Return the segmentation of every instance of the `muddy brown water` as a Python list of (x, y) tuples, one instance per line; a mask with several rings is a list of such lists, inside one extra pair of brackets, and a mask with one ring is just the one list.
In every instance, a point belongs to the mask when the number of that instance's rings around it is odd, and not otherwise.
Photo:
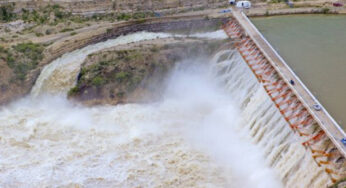
[(346, 129), (346, 46), (346, 15), (291, 15), (289, 16), (262, 17), (251, 19), (261, 32), (280, 54), (299, 77), (340, 125), (345, 131)]

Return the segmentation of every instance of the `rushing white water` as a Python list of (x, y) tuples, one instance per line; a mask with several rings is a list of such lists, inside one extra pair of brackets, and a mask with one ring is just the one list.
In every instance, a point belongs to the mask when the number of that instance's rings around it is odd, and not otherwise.
[[(38, 96), (41, 94), (66, 94), (69, 89), (72, 88), (76, 81), (80, 66), (88, 55), (95, 52), (108, 48), (116, 46), (145, 40), (149, 40), (159, 38), (165, 38), (173, 36), (172, 34), (163, 33), (141, 32), (130, 34), (125, 36), (121, 36), (115, 39), (110, 39), (104, 42), (93, 44), (66, 54), (50, 63), (49, 65), (45, 66), (32, 89), (31, 94), (33, 96)], [(214, 32), (193, 34), (192, 37), (202, 38), (219, 39), (224, 39), (228, 36), (221, 30), (219, 30)], [(179, 37), (183, 37), (183, 35), (174, 35), (174, 36)]]
[(233, 129), (238, 121), (239, 112), (235, 107), (232, 99), (213, 83), (206, 69), (199, 66), (183, 66), (177, 68), (167, 82), (168, 87), (163, 100), (154, 104), (133, 104), (113, 106), (103, 106), (90, 108), (76, 105), (60, 97), (50, 97), (32, 100), (24, 99), (11, 105), (0, 112), (1, 160), (2, 169), (0, 173), (0, 178), (5, 186), (21, 186), (28, 185), (33, 186), (70, 185), (128, 187), (154, 187), (158, 186), (167, 187), (228, 187), (232, 186), (261, 187), (279, 187), (272, 172), (262, 161), (261, 152), (253, 145), (244, 139), (242, 134)]
[(220, 75), (219, 82), (225, 84), (228, 91), (235, 100), (240, 108), (240, 120), (237, 126), (240, 130), (249, 131), (248, 135), (253, 142), (260, 147), (266, 159), (266, 161), (279, 175), (282, 182), (287, 188), (298, 187), (326, 187), (331, 181), (324, 169), (317, 166), (311, 155), (301, 144), (303, 140), (296, 136), (275, 106), (262, 86), (257, 82), (255, 77), (237, 51), (224, 50), (218, 53), (215, 57), (219, 59), (216, 67), (214, 65), (214, 74)]
[[(62, 186), (109, 187), (256, 187), (260, 188), (295, 187), (323, 187), (329, 180), (323, 170), (317, 166), (294, 135), (238, 53), (234, 50), (226, 50), (218, 53), (210, 60), (204, 63), (194, 57), (179, 64), (167, 80), (167, 87), (162, 100), (152, 104), (128, 104), (124, 105), (87, 107), (72, 103), (60, 95), (31, 98), (25, 98), (0, 109), (0, 187), (58, 187)], [(35, 94), (67, 91), (73, 84), (82, 59), (87, 56), (82, 54), (96, 50), (89, 46), (80, 51), (70, 53), (55, 61), (44, 69), (32, 92)], [(145, 38), (166, 37), (166, 34), (153, 34), (143, 33), (139, 40)], [(116, 42), (109, 42), (111, 46), (121, 43), (122, 37)], [(103, 44), (96, 49), (103, 49)]]
[(66, 94), (69, 89), (72, 88), (76, 81), (80, 66), (88, 55), (106, 48), (109, 48), (114, 46), (121, 45), (144, 40), (148, 40), (158, 38), (166, 38), (172, 36), (165, 33), (163, 33), (137, 32), (139, 33), (130, 34), (125, 36), (121, 36), (115, 39), (110, 39), (104, 42), (93, 44), (66, 54), (50, 63), (49, 65), (45, 66), (32, 89), (31, 93), (34, 97), (44, 93), (45, 94), (49, 93), (52, 94)]
[(217, 39), (227, 39), (228, 37), (226, 33), (222, 30), (218, 30), (216, 31), (211, 32), (199, 33), (195, 33), (188, 36), (194, 37), (201, 38)]

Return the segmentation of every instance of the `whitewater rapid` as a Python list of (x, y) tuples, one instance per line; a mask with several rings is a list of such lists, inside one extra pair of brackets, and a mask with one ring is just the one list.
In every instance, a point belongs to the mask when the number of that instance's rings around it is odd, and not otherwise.
[[(33, 95), (46, 94), (37, 98), (27, 97), (0, 109), (0, 187), (71, 187), (75, 186), (92, 187), (242, 187), (275, 188), (283, 186), (276, 173), (270, 168), (263, 151), (249, 139), (250, 130), (244, 128), (244, 115), (241, 111), (247, 98), (251, 97), (249, 90), (255, 88), (254, 80), (243, 66), (238, 72), (232, 73), (233, 78), (240, 78), (229, 83), (224, 80), (231, 74), (219, 74), (224, 66), (229, 73), (242, 58), (232, 50), (217, 53), (213, 59), (205, 59), (203, 63), (196, 56), (180, 63), (166, 81), (167, 88), (164, 92), (162, 100), (148, 104), (129, 104), (123, 105), (86, 107), (72, 102), (60, 95), (45, 95), (49, 93), (64, 93), (74, 84), (76, 75), (75, 71), (87, 54), (107, 46), (121, 43), (125, 39), (121, 37), (111, 42), (92, 45), (80, 50), (67, 54), (45, 67), (32, 91)], [(126, 42), (146, 39), (169, 36), (167, 34), (139, 33), (127, 36)], [(225, 54), (229, 57), (225, 61), (219, 61), (220, 57)]]
[[(66, 95), (69, 89), (70, 89), (75, 85), (80, 68), (81, 65), (88, 55), (104, 49), (117, 46), (141, 41), (161, 38), (176, 37), (187, 37), (184, 35), (164, 33), (160, 33), (146, 32), (144, 31), (117, 37), (114, 39), (110, 39), (104, 42), (100, 42), (95, 44), (92, 44), (80, 49), (65, 54), (61, 57), (56, 59), (46, 66), (45, 66), (37, 80), (31, 91), (31, 95), (35, 97), (44, 94), (55, 94)], [(228, 37), (222, 30), (212, 32), (204, 33), (198, 33), (190, 35), (189, 37), (205, 38), (216, 39), (224, 39)]]

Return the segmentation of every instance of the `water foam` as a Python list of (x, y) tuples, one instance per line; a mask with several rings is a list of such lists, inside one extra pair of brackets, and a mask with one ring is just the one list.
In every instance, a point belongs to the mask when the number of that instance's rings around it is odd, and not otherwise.
[(0, 162), (1, 168), (0, 177), (2, 186), (71, 186), (76, 185), (114, 187), (134, 187), (138, 186), (149, 187), (270, 187), (280, 187), (273, 173), (265, 164), (260, 150), (246, 139), (246, 134), (238, 130), (240, 112), (237, 107), (237, 103), (221, 88), (216, 84), (208, 66), (202, 66), (190, 60), (179, 65), (167, 80), (167, 89), (162, 100), (153, 104), (132, 104), (113, 106), (100, 106), (89, 108), (75, 104), (59, 96), (47, 96), (40, 99), (23, 99), (1, 110), (0, 115), (1, 155)]
[(66, 54), (50, 63), (49, 65), (45, 66), (32, 89), (31, 93), (33, 96), (37, 96), (41, 94), (66, 94), (69, 89), (72, 88), (76, 81), (79, 72), (80, 66), (88, 55), (106, 48), (114, 47), (115, 46), (135, 42), (159, 38), (166, 38), (171, 36), (170, 34), (162, 33), (138, 32), (139, 33), (130, 34), (125, 36), (121, 36), (115, 39), (110, 39), (104, 42), (93, 44)]

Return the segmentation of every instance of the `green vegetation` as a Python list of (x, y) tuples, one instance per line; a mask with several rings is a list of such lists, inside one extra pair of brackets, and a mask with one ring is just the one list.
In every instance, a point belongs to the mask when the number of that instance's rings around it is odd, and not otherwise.
[(130, 73), (126, 72), (119, 72), (115, 73), (115, 79), (120, 82), (127, 80), (130, 76)]
[(45, 35), (42, 33), (41, 33), (38, 32), (34, 34), (38, 37)]
[(97, 76), (92, 79), (92, 83), (93, 85), (98, 87), (104, 84), (105, 82), (106, 84), (106, 80), (100, 76)]
[(13, 71), (16, 77), (11, 80), (15, 81), (21, 81), (25, 80), (26, 76), (30, 70), (36, 69), (38, 64), (43, 58), (43, 54), (44, 47), (40, 44), (35, 44), (30, 42), (28, 43), (21, 43), (16, 45), (9, 48), (0, 47), (0, 58), (5, 61), (6, 61), (8, 65)]
[[(95, 14), (91, 17), (79, 15), (74, 15), (69, 11), (58, 5), (48, 5), (35, 10), (21, 9), (21, 11), (15, 13), (14, 10), (15, 4), (4, 5), (0, 6), (0, 22), (6, 22), (13, 21), (17, 19), (21, 19), (25, 22), (29, 23), (33, 23), (37, 25), (41, 25), (43, 24), (55, 26), (59, 23), (67, 23), (71, 24), (69, 21), (77, 23), (83, 23), (89, 21), (93, 21), (106, 20), (112, 22), (116, 20), (142, 20), (145, 18), (154, 16), (153, 12), (145, 12), (123, 13)], [(65, 32), (72, 31), (71, 27), (63, 30), (60, 32)]]
[(117, 16), (117, 20), (128, 20), (132, 17), (131, 16), (130, 14), (122, 13)]
[(77, 86), (72, 88), (68, 91), (68, 96), (72, 96), (78, 93), (79, 89)]
[(130, 49), (112, 50), (103, 51), (88, 55), (81, 69), (77, 79), (77, 85), (69, 91), (69, 96), (78, 100), (87, 101), (97, 99), (95, 103), (102, 103), (103, 99), (108, 99), (115, 103), (122, 102), (134, 96), (154, 92), (151, 84), (156, 84), (159, 88), (162, 80), (172, 66), (187, 54), (210, 54), (220, 47), (220, 41), (210, 43), (206, 41), (197, 43), (199, 47), (196, 50), (196, 43), (182, 44), (166, 44), (165, 46), (154, 44), (144, 44), (136, 46)]
[(148, 54), (144, 54), (138, 50), (122, 50), (114, 52), (116, 54), (110, 54), (106, 53), (100, 54), (93, 54), (88, 56), (88, 58), (96, 59), (100, 58), (98, 63), (94, 63), (88, 66), (82, 68), (78, 77), (77, 87), (72, 88), (69, 92), (69, 96), (74, 96), (82, 92), (86, 88), (99, 88), (107, 84), (117, 84), (120, 89), (114, 92), (114, 96), (120, 97), (124, 96), (128, 92), (134, 90), (138, 84), (142, 81), (146, 74), (148, 74), (147, 70), (142, 66), (147, 66), (143, 63), (141, 63), (142, 68), (136, 68), (137, 62), (143, 62), (147, 59), (150, 58)]
[(16, 4), (10, 4), (6, 5), (0, 6), (0, 22), (8, 22), (13, 20), (16, 19), (16, 15), (13, 11), (14, 9), (14, 5)]
[(265, 15), (265, 16), (269, 16), (270, 14), (269, 15), (269, 10), (266, 10)]
[(61, 32), (66, 32), (73, 31), (75, 29), (69, 28), (65, 28), (60, 31)]
[(330, 9), (326, 7), (322, 9), (322, 13), (324, 14), (328, 14), (330, 11)]
[(31, 42), (27, 43), (23, 43), (17, 44), (17, 45), (13, 47), (16, 51), (22, 53), (20, 54), (25, 56), (25, 58), (29, 58), (36, 63), (43, 58), (43, 57), (42, 53), (44, 49), (42, 45), (38, 44), (35, 44)]

